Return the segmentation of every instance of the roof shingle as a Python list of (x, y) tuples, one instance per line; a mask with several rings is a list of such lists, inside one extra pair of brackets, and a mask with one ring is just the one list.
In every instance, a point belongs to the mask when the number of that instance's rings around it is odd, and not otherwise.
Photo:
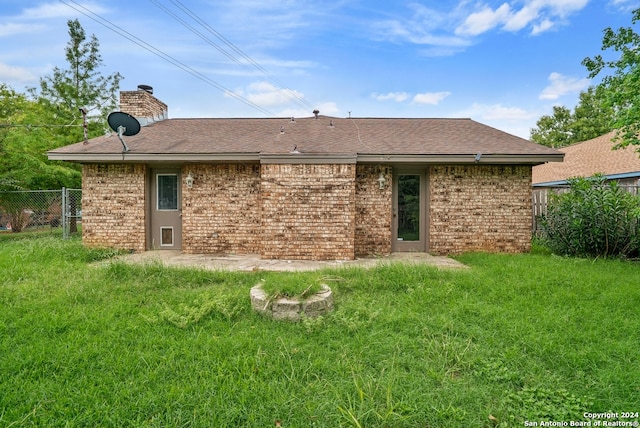
[[(287, 118), (263, 119), (168, 119), (143, 127), (139, 134), (125, 138), (131, 154), (143, 155), (148, 154), (288, 154), (296, 147), (301, 154), (366, 155), (474, 155), (478, 153), (485, 155), (507, 155), (550, 156), (561, 160), (561, 154), (554, 150), (468, 119), (346, 118), (321, 116), (295, 119)], [(93, 138), (86, 145), (79, 143), (54, 150), (48, 153), (58, 159), (64, 159), (66, 155), (81, 155), (88, 159), (93, 154), (122, 154), (122, 145), (116, 135)]]
[(588, 177), (598, 173), (606, 175), (612, 175), (637, 172), (640, 176), (640, 154), (636, 151), (637, 147), (629, 146), (623, 149), (613, 150), (616, 130), (599, 137), (559, 149), (565, 156), (563, 163), (551, 163), (540, 165), (534, 167), (532, 180), (534, 184), (549, 183), (566, 180), (573, 177)]

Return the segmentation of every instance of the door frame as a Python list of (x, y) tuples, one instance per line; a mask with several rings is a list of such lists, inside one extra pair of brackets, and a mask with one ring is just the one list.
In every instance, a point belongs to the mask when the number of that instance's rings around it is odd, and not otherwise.
[[(429, 195), (428, 186), (429, 182), (428, 171), (425, 167), (396, 167), (393, 171), (392, 206), (392, 215), (391, 248), (392, 252), (427, 252), (429, 248), (429, 208), (428, 199)], [(403, 175), (416, 175), (420, 177), (420, 187), (419, 191), (420, 195), (419, 212), (419, 233), (420, 239), (417, 241), (408, 241), (398, 240), (398, 190), (399, 176)]]
[[(148, 206), (149, 220), (147, 224), (147, 248), (150, 250), (182, 250), (182, 174), (180, 166), (149, 167), (149, 180), (148, 193), (149, 191)], [(160, 221), (157, 216), (158, 212), (157, 207), (158, 203), (157, 192), (158, 187), (157, 182), (159, 175), (175, 175), (177, 178), (177, 210), (161, 211), (165, 213), (176, 213), (172, 223)], [(172, 229), (173, 245), (163, 245), (158, 242), (154, 242), (154, 229), (160, 237), (163, 229), (165, 230)]]

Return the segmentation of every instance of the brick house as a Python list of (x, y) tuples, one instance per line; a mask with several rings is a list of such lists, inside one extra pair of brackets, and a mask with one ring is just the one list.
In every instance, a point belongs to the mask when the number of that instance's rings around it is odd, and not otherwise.
[(467, 119), (340, 118), (317, 115), (305, 118), (237, 119), (167, 119), (167, 107), (146, 90), (121, 92), (121, 110), (135, 116), (143, 126), (137, 135), (124, 137), (129, 150), (125, 152), (118, 136), (101, 137), (48, 152), (49, 159), (79, 162), (83, 167), (83, 242), (89, 246), (110, 246), (139, 251), (154, 249), (179, 249), (186, 253), (259, 254), (266, 259), (343, 259), (405, 251), (452, 254), (470, 251), (523, 252), (530, 249), (531, 226), (531, 166), (562, 159), (562, 153)]

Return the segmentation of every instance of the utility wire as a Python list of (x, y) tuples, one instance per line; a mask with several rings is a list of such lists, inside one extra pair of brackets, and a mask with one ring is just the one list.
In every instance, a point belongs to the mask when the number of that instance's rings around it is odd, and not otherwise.
[[(202, 36), (199, 32), (192, 30), (210, 44), (212, 44), (222, 53), (236, 63), (246, 65), (245, 62), (251, 65), (263, 74), (274, 83), (285, 96), (295, 102), (301, 107), (306, 108), (314, 109), (314, 106), (303, 97), (299, 95), (270, 73), (256, 61), (243, 51), (236, 45), (221, 34), (205, 21), (192, 11), (179, 0), (170, 0), (174, 5), (182, 10), (186, 14), (206, 29), (234, 52), (242, 58), (244, 62), (239, 61), (233, 54), (229, 54), (217, 45), (213, 44), (208, 38)], [(167, 12), (166, 8), (159, 6), (157, 0), (150, 0), (155, 4)], [(191, 29), (192, 27), (182, 24)]]
[(11, 127), (34, 128), (55, 128), (76, 127), (82, 127), (82, 124), (68, 124), (64, 125), (56, 124), (0, 124), (0, 127), (5, 128)]
[(60, 2), (86, 16), (101, 25), (127, 39), (137, 45), (170, 63), (206, 83), (214, 87), (229, 96), (271, 117), (276, 117), (273, 113), (232, 91), (205, 75), (146, 42), (106, 19), (100, 16), (89, 9), (73, 0), (59, 0)]
[(30, 128), (56, 128), (77, 127), (81, 127), (85, 125), (81, 124), (74, 124), (79, 118), (74, 118), (67, 124), (0, 124), (0, 127), (5, 128), (13, 127), (16, 128), (26, 128), (30, 131)]
[(195, 28), (159, 2), (155, 0), (149, 0), (167, 14), (187, 28), (191, 31), (228, 58), (233, 61), (240, 65), (243, 65), (237, 58), (227, 52), (221, 47), (212, 41), (205, 35), (200, 32)]

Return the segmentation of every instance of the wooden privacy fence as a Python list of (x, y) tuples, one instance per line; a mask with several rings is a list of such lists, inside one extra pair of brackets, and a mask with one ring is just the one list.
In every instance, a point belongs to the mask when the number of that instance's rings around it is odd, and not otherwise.
[[(547, 214), (547, 209), (549, 201), (549, 197), (551, 193), (559, 194), (569, 190), (569, 186), (557, 186), (559, 187), (541, 188), (534, 188), (532, 194), (532, 203), (533, 231), (535, 235), (541, 231), (541, 218)], [(621, 185), (619, 187), (635, 195), (640, 195), (640, 186), (636, 185)]]

